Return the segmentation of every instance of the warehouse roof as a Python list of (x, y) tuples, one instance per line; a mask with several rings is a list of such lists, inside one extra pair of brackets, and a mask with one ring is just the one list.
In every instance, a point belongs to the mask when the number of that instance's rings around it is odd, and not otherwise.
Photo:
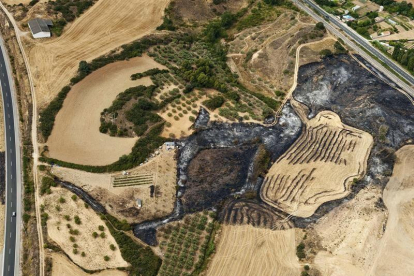
[(49, 27), (49, 26), (53, 26), (53, 24), (51, 20), (49, 19), (45, 19), (35, 18), (37, 19), (30, 20), (28, 23), (29, 26), (33, 34), (36, 34), (42, 32), (50, 32)]

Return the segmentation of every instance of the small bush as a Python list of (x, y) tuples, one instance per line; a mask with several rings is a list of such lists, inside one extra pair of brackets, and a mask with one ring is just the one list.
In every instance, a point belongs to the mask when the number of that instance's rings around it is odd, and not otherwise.
[(76, 195), (72, 195), (71, 198), (73, 201), (77, 201), (78, 197)]
[(93, 232), (92, 235), (95, 239), (96, 238), (98, 237), (98, 233), (97, 232)]
[(116, 248), (114, 244), (111, 244), (110, 247), (111, 250), (114, 251), (116, 250)]
[(74, 218), (75, 223), (79, 225), (80, 223), (81, 225), (81, 221), (79, 217), (79, 216), (76, 215)]
[(111, 260), (110, 259), (110, 257), (106, 255), (105, 257), (104, 255), (104, 260), (107, 261)]
[(99, 231), (104, 231), (105, 229), (103, 225), (99, 225), (98, 227)]
[(100, 235), (101, 238), (105, 238), (106, 236), (105, 232), (101, 232)]

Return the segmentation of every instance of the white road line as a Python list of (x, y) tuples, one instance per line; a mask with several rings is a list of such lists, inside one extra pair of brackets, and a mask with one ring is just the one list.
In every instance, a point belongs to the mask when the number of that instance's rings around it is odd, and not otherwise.
[(13, 163), (11, 161), (11, 166), (13, 166)]
[(9, 249), (9, 254), (11, 254), (11, 249)]
[(11, 187), (11, 192), (12, 194), (13, 190)]
[(9, 129), (11, 129), (11, 126), (9, 124)]
[(10, 231), (10, 239), (12, 235), (12, 234)]
[(11, 180), (13, 176), (11, 174)]
[(8, 267), (8, 271), (10, 271), (10, 264)]
[(11, 208), (13, 206), (13, 202), (11, 200)]

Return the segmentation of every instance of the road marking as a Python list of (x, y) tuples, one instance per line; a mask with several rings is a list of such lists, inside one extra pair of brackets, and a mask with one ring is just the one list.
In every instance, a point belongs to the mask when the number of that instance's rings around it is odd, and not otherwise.
[(10, 271), (10, 264), (8, 267), (8, 271)]
[(11, 194), (13, 190), (12, 189), (11, 187)]
[(13, 165), (12, 161), (11, 163), (11, 167)]
[(13, 204), (13, 203), (11, 200), (11, 208)]
[(9, 129), (11, 129), (11, 126), (9, 124)]
[(9, 254), (11, 254), (11, 249), (9, 249)]
[(9, 107), (9, 103), (7, 103), (8, 108)]

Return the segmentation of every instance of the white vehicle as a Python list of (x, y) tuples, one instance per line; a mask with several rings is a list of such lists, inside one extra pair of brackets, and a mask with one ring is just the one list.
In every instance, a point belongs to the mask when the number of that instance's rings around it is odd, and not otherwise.
[(16, 217), (16, 212), (12, 212), (12, 217)]

